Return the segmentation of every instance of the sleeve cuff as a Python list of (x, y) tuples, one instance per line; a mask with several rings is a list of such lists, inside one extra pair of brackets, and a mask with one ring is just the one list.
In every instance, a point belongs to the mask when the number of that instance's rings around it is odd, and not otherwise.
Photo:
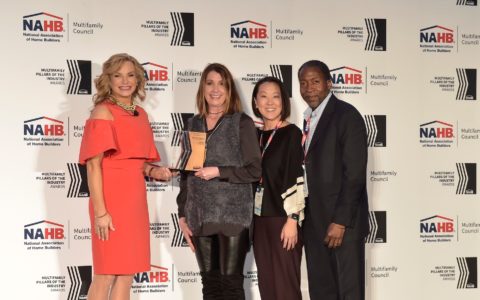
[(178, 213), (179, 218), (185, 217), (185, 215), (183, 209), (182, 210), (180, 209), (179, 208)]
[(349, 222), (345, 219), (344, 218), (334, 217), (332, 222), (336, 224), (344, 226), (346, 228), (353, 227), (350, 225), (354, 222)]
[(230, 169), (227, 167), (218, 167), (219, 171), (219, 179), (228, 181), (229, 178), (231, 174)]

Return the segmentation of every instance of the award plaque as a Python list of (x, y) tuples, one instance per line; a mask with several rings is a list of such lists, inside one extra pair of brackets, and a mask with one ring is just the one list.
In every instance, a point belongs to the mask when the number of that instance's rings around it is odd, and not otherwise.
[(174, 138), (172, 142), (171, 162), (174, 164), (171, 167), (172, 170), (192, 171), (202, 168), (205, 160), (206, 148), (206, 132), (180, 131), (176, 131), (174, 134)]

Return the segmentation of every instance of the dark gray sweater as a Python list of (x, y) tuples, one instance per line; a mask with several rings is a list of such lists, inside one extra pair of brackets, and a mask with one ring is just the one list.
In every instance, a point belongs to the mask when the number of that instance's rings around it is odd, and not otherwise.
[[(254, 125), (249, 117), (241, 113), (236, 113), (232, 115), (225, 115), (220, 119), (214, 129), (208, 132), (206, 160), (204, 166), (214, 166), (219, 167), (220, 177), (207, 181), (194, 177), (193, 173), (183, 174), (180, 186), (180, 193), (177, 199), (180, 217), (185, 216), (188, 225), (195, 235), (209, 235), (222, 232), (227, 235), (234, 235), (251, 224), (253, 212), (253, 195), (251, 182), (257, 182), (261, 174), (261, 157)], [(205, 119), (195, 115), (188, 123), (188, 130), (206, 132)]]

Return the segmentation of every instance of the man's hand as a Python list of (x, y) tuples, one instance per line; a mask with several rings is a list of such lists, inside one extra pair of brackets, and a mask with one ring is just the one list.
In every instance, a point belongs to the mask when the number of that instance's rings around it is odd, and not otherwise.
[(329, 248), (336, 248), (341, 246), (343, 239), (343, 238), (345, 231), (345, 226), (339, 224), (333, 223), (331, 223), (328, 228), (327, 231), (326, 238), (325, 236), (324, 242), (328, 247)]

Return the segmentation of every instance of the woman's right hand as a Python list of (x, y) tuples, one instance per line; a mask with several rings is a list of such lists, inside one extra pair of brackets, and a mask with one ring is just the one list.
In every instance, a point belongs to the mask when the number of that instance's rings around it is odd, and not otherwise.
[(97, 235), (100, 240), (105, 241), (109, 239), (109, 230), (110, 230), (114, 231), (115, 229), (113, 225), (112, 218), (108, 212), (103, 215), (103, 216), (99, 217), (95, 217), (95, 231)]
[(165, 167), (152, 166), (152, 168), (149, 172), (151, 177), (157, 180), (166, 181), (167, 181), (171, 180), (172, 176), (178, 175), (176, 173), (172, 173), (169, 168)]
[(287, 250), (287, 251), (292, 250), (293, 250), (298, 241), (297, 222), (297, 221), (289, 217), (287, 217), (287, 219), (282, 229), (281, 234), (281, 240), (283, 243), (283, 248)]
[(188, 226), (186, 222), (186, 221), (185, 217), (181, 217), (179, 220), (179, 225), (184, 237), (187, 242), (189, 246), (193, 253), (196, 250), (192, 241), (192, 232)]

